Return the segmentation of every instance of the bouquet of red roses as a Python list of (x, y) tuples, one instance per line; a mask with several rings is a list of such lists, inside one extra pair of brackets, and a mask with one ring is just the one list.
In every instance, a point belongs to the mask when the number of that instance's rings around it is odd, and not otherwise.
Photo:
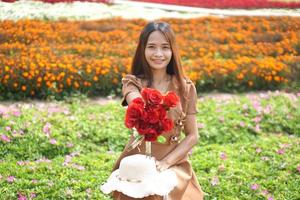
[(179, 97), (173, 92), (168, 92), (164, 97), (158, 90), (149, 88), (144, 88), (141, 92), (142, 97), (138, 97), (133, 100), (128, 107), (126, 113), (125, 120), (125, 124), (127, 128), (135, 128), (139, 134), (139, 135), (143, 136), (145, 141), (151, 142), (152, 141), (156, 141), (158, 137), (163, 133), (172, 130), (174, 125), (172, 120), (167, 117), (167, 112), (171, 107), (175, 107), (179, 101)]

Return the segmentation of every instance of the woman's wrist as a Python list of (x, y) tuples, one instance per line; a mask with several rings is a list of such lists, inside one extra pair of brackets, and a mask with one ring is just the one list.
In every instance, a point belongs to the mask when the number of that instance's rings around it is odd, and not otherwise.
[(162, 161), (166, 163), (168, 166), (172, 166), (172, 163), (169, 158), (164, 158)]

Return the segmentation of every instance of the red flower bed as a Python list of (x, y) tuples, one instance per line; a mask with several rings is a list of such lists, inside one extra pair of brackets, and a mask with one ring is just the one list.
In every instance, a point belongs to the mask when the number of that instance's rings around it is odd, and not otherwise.
[(210, 8), (247, 8), (245, 9), (254, 8), (300, 8), (300, 1), (298, 0), (286, 1), (288, 0), (213, 0), (215, 1), (207, 0), (132, 0), (134, 1), (143, 2), (156, 3), (169, 4), (187, 6), (199, 7)]
[[(38, 0), (41, 1), (48, 3), (61, 3), (59, 2), (71, 3), (76, 1), (87, 2), (105, 3), (109, 3), (111, 1), (107, 0)], [(0, 0), (4, 2), (12, 3), (18, 0)]]
[[(246, 9), (263, 8), (300, 8), (300, 0), (213, 0), (215, 1), (207, 0), (133, 0), (131, 1), (144, 2), (155, 3), (168, 4), (186, 6), (198, 7), (207, 8), (221, 8), (225, 9), (230, 8), (235, 8), (237, 9), (242, 8)], [(113, 3), (113, 0), (38, 0), (48, 3), (52, 3), (67, 2), (71, 3), (77, 1), (86, 2), (109, 3)], [(17, 0), (1, 0), (4, 2), (14, 2)]]

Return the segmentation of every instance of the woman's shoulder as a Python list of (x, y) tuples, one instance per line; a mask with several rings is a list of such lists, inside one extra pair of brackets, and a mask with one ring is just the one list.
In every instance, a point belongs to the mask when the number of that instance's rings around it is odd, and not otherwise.
[(127, 85), (131, 84), (135, 85), (140, 88), (142, 87), (142, 81), (140, 77), (136, 75), (130, 74), (125, 74), (122, 79), (122, 83), (123, 85)]
[(185, 76), (184, 79), (186, 84), (193, 84), (193, 83), (189, 77)]
[(122, 79), (130, 79), (139, 80), (143, 79), (143, 76), (139, 75), (129, 74), (125, 74)]
[(195, 84), (194, 83), (190, 78), (185, 76), (184, 78), (184, 82), (185, 82), (187, 88), (195, 88)]
[(187, 95), (192, 95), (192, 93), (197, 93), (196, 87), (194, 82), (188, 77), (184, 77), (185, 83), (186, 85), (186, 89)]
[(137, 79), (137, 77), (135, 75), (131, 74), (125, 74), (122, 79), (122, 80), (127, 79)]

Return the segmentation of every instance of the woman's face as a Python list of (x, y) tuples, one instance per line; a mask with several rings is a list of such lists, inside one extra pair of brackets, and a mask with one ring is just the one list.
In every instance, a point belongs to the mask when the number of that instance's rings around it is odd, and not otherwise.
[(148, 63), (152, 70), (155, 70), (166, 69), (171, 59), (172, 55), (172, 51), (169, 43), (164, 35), (159, 31), (153, 31), (149, 36), (146, 46), (145, 51), (145, 55), (147, 63)]

